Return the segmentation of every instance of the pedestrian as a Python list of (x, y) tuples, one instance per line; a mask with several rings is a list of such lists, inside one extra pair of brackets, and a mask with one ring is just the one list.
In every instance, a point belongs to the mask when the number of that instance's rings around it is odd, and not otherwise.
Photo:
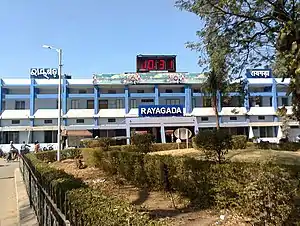
[(38, 141), (36, 140), (34, 144), (35, 144), (34, 148), (34, 152), (37, 153), (40, 151), (40, 145)]

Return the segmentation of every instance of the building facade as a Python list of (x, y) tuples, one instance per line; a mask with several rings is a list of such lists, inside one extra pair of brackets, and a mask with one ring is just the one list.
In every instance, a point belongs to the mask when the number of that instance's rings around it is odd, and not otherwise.
[[(64, 78), (62, 82), (62, 133), (69, 142), (74, 137), (130, 137), (131, 131), (153, 133), (157, 141), (162, 143), (174, 141), (173, 136), (173, 131), (178, 128), (189, 128), (194, 134), (201, 130), (217, 126), (215, 112), (211, 104), (211, 99), (209, 94), (202, 92), (201, 85), (205, 80), (204, 75), (193, 73), (127, 73), (123, 74), (107, 74), (95, 75), (90, 79)], [(31, 143), (37, 140), (42, 144), (57, 143), (58, 91), (58, 79), (7, 79), (3, 78), (0, 83), (1, 139), (1, 144), (7, 144), (12, 140), (16, 145), (24, 141)], [(281, 120), (276, 113), (277, 108), (285, 105), (291, 115), (291, 96), (285, 96), (289, 83), (289, 79), (285, 79), (259, 76), (245, 76), (244, 87), (247, 92), (247, 96), (238, 89), (225, 94), (218, 93), (218, 103), (217, 110), (220, 116), (219, 121), (221, 127), (226, 127), (231, 134), (243, 134), (266, 138), (276, 138), (280, 128)], [(138, 108), (145, 105), (149, 106), (160, 106), (183, 105), (183, 115), (177, 116), (140, 117)], [(300, 132), (297, 122), (290, 122), (291, 129), (290, 136), (293, 140)]]

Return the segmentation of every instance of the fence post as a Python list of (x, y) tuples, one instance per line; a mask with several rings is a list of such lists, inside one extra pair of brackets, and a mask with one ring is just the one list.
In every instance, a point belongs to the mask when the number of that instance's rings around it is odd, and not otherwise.
[(32, 180), (31, 175), (31, 173), (28, 169), (29, 179), (29, 198), (31, 208), (32, 206), (32, 195), (31, 182), (31, 178)]

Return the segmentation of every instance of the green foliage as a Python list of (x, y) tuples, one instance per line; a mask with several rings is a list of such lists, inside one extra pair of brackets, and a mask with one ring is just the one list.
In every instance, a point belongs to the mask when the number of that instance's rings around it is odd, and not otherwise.
[(144, 155), (140, 153), (124, 152), (112, 152), (102, 152), (102, 156), (98, 165), (107, 172), (112, 175), (116, 174), (125, 178), (129, 181), (140, 187), (148, 187), (155, 190), (166, 190), (166, 182), (171, 191), (176, 191), (189, 198), (192, 202), (203, 208), (209, 208), (213, 206), (219, 209), (228, 209), (237, 211), (252, 218), (256, 223), (272, 225), (280, 225), (288, 219), (293, 209), (295, 209), (294, 200), (299, 183), (299, 168), (287, 168), (266, 164), (235, 162), (220, 164), (193, 159), (194, 158), (154, 155)]
[[(117, 226), (128, 225), (136, 225), (155, 226), (164, 225), (163, 222), (156, 221), (150, 219), (148, 214), (140, 211), (129, 204), (116, 198), (107, 196), (98, 190), (93, 190), (88, 188), (86, 189), (78, 189), (69, 192), (67, 197), (70, 201), (72, 208), (67, 215), (70, 220), (71, 225), (75, 225), (78, 223), (78, 219), (84, 219), (85, 225)], [(77, 212), (72, 211), (74, 208)]]
[(102, 137), (102, 138), (93, 139), (83, 140), (82, 142), (82, 146), (86, 148), (101, 148), (105, 151), (109, 151), (111, 146), (115, 145), (115, 140), (111, 139), (113, 138), (106, 137)]
[(232, 148), (232, 139), (230, 135), (222, 130), (209, 130), (205, 131), (201, 131), (197, 134), (195, 139), (195, 143), (197, 147), (203, 149), (203, 150), (205, 154), (208, 159), (216, 161), (220, 163), (225, 159), (225, 154), (227, 154), (228, 150)]
[[(53, 150), (55, 151), (45, 151), (36, 153), (36, 158), (45, 162), (53, 162), (57, 160), (57, 151)], [(62, 150), (60, 154), (61, 160), (68, 159), (78, 158), (81, 154), (82, 149), (64, 149), (66, 150)]]
[(243, 135), (233, 135), (232, 138), (232, 149), (245, 149), (247, 146), (247, 136)]
[[(267, 1), (255, 0), (250, 2), (245, 0), (225, 0), (221, 1), (201, 0), (177, 0), (175, 5), (179, 8), (194, 13), (204, 22), (204, 26), (197, 33), (201, 41), (194, 43), (188, 43), (187, 47), (200, 52), (200, 63), (202, 67), (210, 62), (212, 57), (210, 51), (210, 43), (218, 43), (221, 37), (229, 48), (226, 54), (230, 61), (228, 65), (232, 74), (238, 74), (248, 67), (256, 68), (273, 64), (274, 73), (279, 76), (291, 78), (289, 93), (293, 93), (293, 112), (297, 119), (300, 120), (300, 43), (299, 35), (300, 25), (300, 5), (299, 1), (290, 0), (282, 1)], [(215, 54), (219, 52), (219, 47)]]
[(148, 134), (149, 133), (145, 134), (133, 134), (131, 137), (131, 141), (134, 146), (136, 146), (136, 147), (140, 152), (145, 153), (151, 152), (152, 148), (152, 145), (154, 140), (154, 136), (152, 134)]
[(275, 150), (290, 151), (298, 151), (300, 148), (300, 143), (294, 142), (289, 142), (277, 144), (266, 142), (261, 142), (256, 144), (256, 147), (260, 149), (271, 149)]

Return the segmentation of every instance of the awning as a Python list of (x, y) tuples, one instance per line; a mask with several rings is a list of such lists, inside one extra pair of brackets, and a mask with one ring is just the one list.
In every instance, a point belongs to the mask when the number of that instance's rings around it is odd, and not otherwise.
[(93, 135), (90, 131), (86, 130), (68, 130), (63, 133), (64, 134), (68, 136), (75, 136), (88, 137), (92, 137)]

